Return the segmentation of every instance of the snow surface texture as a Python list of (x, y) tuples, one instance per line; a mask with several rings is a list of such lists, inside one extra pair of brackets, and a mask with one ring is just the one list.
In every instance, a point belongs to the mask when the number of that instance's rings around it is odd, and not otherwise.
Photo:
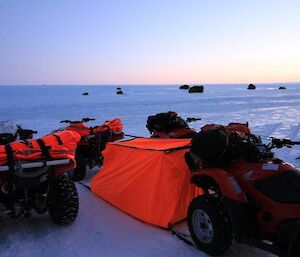
[[(145, 86), (141, 87), (133, 86), (122, 87), (125, 95), (115, 95), (116, 87), (69, 87), (63, 86), (47, 87), (0, 87), (0, 120), (13, 120), (22, 124), (24, 128), (31, 128), (39, 131), (38, 136), (49, 133), (60, 126), (59, 121), (65, 119), (80, 119), (84, 117), (96, 118), (97, 122), (90, 122), (91, 125), (101, 124), (105, 120), (120, 116), (125, 125), (125, 132), (132, 135), (148, 136), (148, 132), (145, 127), (147, 116), (171, 110), (177, 111), (182, 117), (201, 117), (203, 121), (192, 123), (192, 126), (198, 130), (203, 125), (209, 123), (249, 122), (253, 132), (265, 136), (288, 137), (294, 140), (300, 140), (300, 85), (294, 84), (287, 85), (287, 90), (278, 90), (278, 85), (270, 84), (268, 85), (257, 85), (257, 90), (250, 91), (246, 89), (247, 85), (206, 86), (203, 94), (189, 94), (183, 90), (179, 90), (177, 86)], [(13, 256), (37, 257), (48, 256), (61, 256), (146, 257), (164, 257), (168, 256), (177, 257), (201, 257), (207, 255), (185, 244), (168, 231), (141, 222), (124, 213), (98, 198), (81, 185), (77, 184), (80, 200), (80, 213), (75, 223), (67, 227), (58, 227), (50, 221), (48, 215), (34, 215), (30, 219), (20, 218), (14, 220), (3, 216), (5, 227), (0, 229), (0, 257)], [(227, 257), (240, 256), (274, 256), (249, 246), (234, 244), (232, 248), (226, 255)], [(300, 153), (300, 146), (289, 149), (280, 149), (277, 155), (299, 167), (300, 161), (295, 159)], [(88, 184), (95, 171), (91, 171), (83, 182)], [(89, 92), (89, 96), (82, 96), (82, 92)]]

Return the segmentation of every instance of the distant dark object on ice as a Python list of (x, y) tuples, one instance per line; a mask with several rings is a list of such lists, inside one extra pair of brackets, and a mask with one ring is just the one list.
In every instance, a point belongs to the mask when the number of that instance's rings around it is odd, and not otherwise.
[(84, 96), (88, 96), (90, 94), (87, 92), (85, 92), (81, 94)]
[(204, 89), (204, 86), (202, 85), (198, 86), (193, 86), (189, 88), (189, 93), (203, 93)]
[(118, 94), (124, 94), (122, 90), (119, 90), (115, 93)]
[(280, 85), (279, 90), (285, 90), (287, 88), (283, 86), (281, 86)]
[(121, 87), (118, 87), (117, 90), (122, 90)]
[(256, 88), (257, 87), (253, 84), (249, 84), (248, 88), (246, 89), (251, 90), (255, 90)]
[(185, 90), (189, 89), (189, 85), (182, 85), (178, 88), (180, 89), (184, 89)]

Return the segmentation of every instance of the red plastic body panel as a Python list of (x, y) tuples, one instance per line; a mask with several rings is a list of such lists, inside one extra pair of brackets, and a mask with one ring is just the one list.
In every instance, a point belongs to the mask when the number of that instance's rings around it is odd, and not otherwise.
[(222, 169), (218, 168), (205, 168), (207, 169), (202, 169), (194, 173), (193, 174), (192, 179), (201, 176), (212, 177), (219, 186), (222, 194), (226, 197), (232, 200), (240, 202), (245, 202), (245, 196), (243, 192), (235, 180), (233, 176), (229, 176), (231, 175), (226, 171)]
[[(264, 236), (271, 236), (277, 229), (280, 224), (286, 221), (295, 220), (300, 220), (300, 204), (289, 204), (277, 202), (271, 199), (257, 190), (253, 185), (257, 181), (273, 175), (286, 173), (295, 167), (287, 163), (274, 164), (270, 161), (254, 163), (249, 163), (242, 160), (236, 160), (227, 171), (225, 170), (217, 168), (213, 168), (201, 169), (193, 174), (193, 178), (200, 176), (208, 176), (214, 179), (218, 184), (223, 195), (228, 198), (235, 201), (248, 203), (247, 202), (246, 194), (250, 196), (258, 203), (259, 208), (255, 213), (257, 222), (261, 233)], [(264, 215), (269, 212), (273, 217), (269, 220), (265, 220)], [(242, 192), (237, 191), (235, 183), (237, 183), (242, 190)], [(232, 178), (235, 178), (235, 182), (232, 183)]]
[[(271, 199), (265, 195), (259, 192), (254, 186), (255, 182), (264, 178), (278, 174), (286, 173), (295, 167), (287, 163), (275, 164), (279, 168), (276, 170), (269, 170), (266, 168), (266, 164), (273, 164), (269, 163), (249, 163), (240, 160), (235, 163), (231, 166), (230, 171), (235, 177), (238, 182), (245, 192), (250, 195), (259, 203), (260, 209), (256, 214), (256, 218), (260, 228), (263, 235), (266, 235), (276, 231), (277, 226), (281, 223), (285, 221), (292, 220), (300, 220), (300, 204), (289, 204), (276, 202)], [(272, 214), (272, 219), (268, 221), (264, 221), (264, 214), (268, 212)]]

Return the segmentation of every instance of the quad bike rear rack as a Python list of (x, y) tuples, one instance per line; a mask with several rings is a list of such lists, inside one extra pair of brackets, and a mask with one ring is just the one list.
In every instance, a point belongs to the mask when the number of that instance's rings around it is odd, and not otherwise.
[[(57, 159), (59, 160), (41, 161), (29, 162), (19, 163), (19, 164), (14, 166), (15, 169), (26, 169), (35, 168), (39, 168), (47, 166), (52, 166), (65, 165), (70, 163), (70, 159)], [(0, 166), (0, 172), (5, 172), (9, 171), (9, 166), (7, 165), (3, 165), (5, 166)]]

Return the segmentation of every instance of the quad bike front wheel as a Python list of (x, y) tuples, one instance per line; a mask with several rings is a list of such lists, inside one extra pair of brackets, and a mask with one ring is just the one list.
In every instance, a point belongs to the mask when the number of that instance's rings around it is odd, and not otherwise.
[(72, 180), (76, 182), (79, 181), (83, 180), (86, 174), (87, 164), (86, 165), (86, 160), (83, 158), (79, 158), (81, 157), (77, 158), (76, 159), (76, 169), (75, 167), (74, 171), (70, 172), (69, 175), (72, 179)]
[(232, 232), (230, 223), (224, 206), (221, 200), (209, 195), (202, 195), (193, 199), (189, 206), (188, 211), (188, 225), (191, 236), (197, 246), (200, 250), (205, 252), (210, 255), (215, 256), (223, 254), (229, 249), (232, 243)]
[(48, 196), (48, 208), (50, 216), (53, 222), (59, 225), (67, 225), (73, 222), (76, 218), (78, 214), (79, 204), (78, 195), (77, 190), (73, 181), (69, 177), (64, 175), (61, 175), (56, 177), (51, 180), (50, 185)]

